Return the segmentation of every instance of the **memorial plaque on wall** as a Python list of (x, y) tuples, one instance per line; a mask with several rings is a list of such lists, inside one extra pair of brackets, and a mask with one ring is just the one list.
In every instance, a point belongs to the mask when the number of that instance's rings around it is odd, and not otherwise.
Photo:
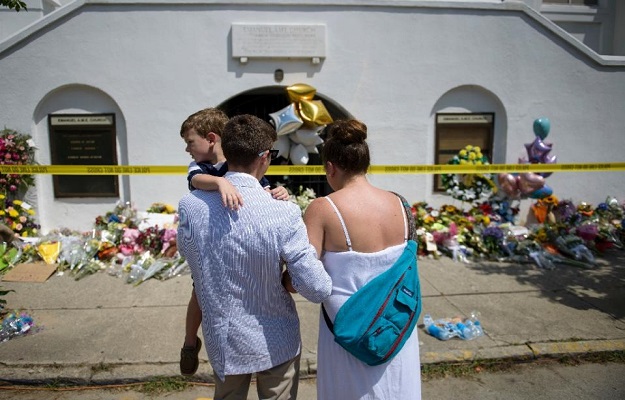
[[(114, 114), (58, 114), (49, 116), (49, 126), (51, 161), (53, 165), (117, 165), (115, 119)], [(55, 197), (119, 197), (118, 175), (53, 175)]]

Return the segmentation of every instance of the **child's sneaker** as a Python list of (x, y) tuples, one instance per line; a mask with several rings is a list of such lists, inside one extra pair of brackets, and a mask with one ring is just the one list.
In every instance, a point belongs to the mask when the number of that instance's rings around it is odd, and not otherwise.
[(198, 355), (202, 345), (202, 343), (199, 337), (197, 337), (196, 347), (184, 346), (181, 350), (180, 367), (180, 371), (183, 376), (190, 376), (194, 374), (197, 370), (199, 365), (199, 360)]

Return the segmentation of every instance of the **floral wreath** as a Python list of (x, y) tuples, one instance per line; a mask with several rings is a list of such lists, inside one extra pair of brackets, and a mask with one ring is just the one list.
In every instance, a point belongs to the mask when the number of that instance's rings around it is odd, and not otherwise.
[[(0, 131), (0, 164), (7, 165), (13, 165), (34, 164), (35, 145), (30, 135), (23, 134), (11, 129), (6, 128)], [(0, 192), (12, 198), (16, 198), (16, 196), (20, 190), (25, 190), (30, 186), (34, 186), (34, 176), (23, 174), (0, 174)]]
[[(497, 190), (495, 183), (493, 182), (491, 174), (441, 174), (442, 182), (447, 194), (451, 195), (455, 199), (470, 202), (474, 202), (490, 198)], [(448, 164), (457, 165), (473, 164), (474, 165), (489, 165), (488, 159), (481, 153), (481, 149), (477, 146), (467, 145), (464, 149), (460, 150), (458, 154), (448, 161)]]

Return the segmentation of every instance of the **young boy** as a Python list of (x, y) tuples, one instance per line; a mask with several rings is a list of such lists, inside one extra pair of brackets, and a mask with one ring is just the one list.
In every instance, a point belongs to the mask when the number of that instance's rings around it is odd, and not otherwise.
[[(221, 147), (221, 133), (228, 120), (227, 114), (215, 108), (207, 108), (190, 115), (182, 124), (180, 134), (186, 144), (185, 150), (190, 154), (194, 161), (190, 163), (187, 177), (190, 190), (216, 190), (220, 192), (224, 206), (236, 211), (244, 203), (238, 191), (223, 177), (228, 170), (227, 163)], [(197, 370), (199, 363), (198, 355), (202, 344), (197, 334), (202, 318), (201, 311), (196, 298), (195, 289), (193, 289), (187, 310), (185, 326), (185, 337), (184, 344), (181, 350), (180, 369), (182, 375), (187, 376), (193, 375)], [(264, 176), (260, 181), (261, 185), (269, 191), (276, 200), (288, 200), (289, 196), (287, 191), (283, 186), (269, 190), (269, 182)]]

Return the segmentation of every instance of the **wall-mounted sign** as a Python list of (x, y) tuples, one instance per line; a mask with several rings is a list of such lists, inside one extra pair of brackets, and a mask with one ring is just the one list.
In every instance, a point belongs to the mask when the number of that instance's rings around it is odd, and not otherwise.
[[(113, 114), (83, 115), (49, 115), (49, 127), (51, 159), (53, 165), (117, 165), (115, 119)], [(59, 198), (74, 197), (119, 197), (118, 176), (60, 175), (53, 175), (55, 197)]]
[(326, 26), (321, 24), (252, 24), (234, 23), (232, 27), (232, 57), (240, 59), (244, 64), (250, 58), (310, 58), (313, 63), (319, 63), (321, 58), (325, 58), (326, 52)]
[(437, 114), (437, 123), (440, 124), (488, 124), (492, 123), (493, 119), (493, 114)]

